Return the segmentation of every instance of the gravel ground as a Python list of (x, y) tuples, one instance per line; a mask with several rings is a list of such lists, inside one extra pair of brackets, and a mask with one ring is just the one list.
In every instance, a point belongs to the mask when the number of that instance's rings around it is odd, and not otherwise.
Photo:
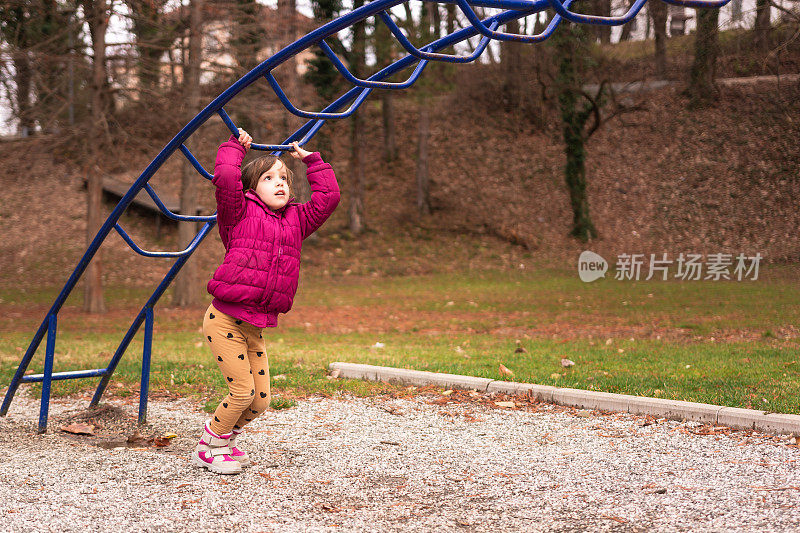
[[(592, 413), (517, 399), (516, 407), (494, 403), (515, 399), (457, 391), (451, 395), (423, 394), (369, 398), (306, 398), (290, 409), (266, 413), (240, 441), (257, 463), (240, 476), (218, 476), (192, 466), (188, 459), (206, 415), (193, 403), (183, 399), (151, 401), (143, 442), (125, 443), (125, 435), (133, 431), (134, 401), (114, 400), (95, 413), (85, 411), (86, 401), (53, 400), (49, 432), (36, 435), (37, 402), (18, 396), (8, 416), (0, 419), (0, 528), (4, 531), (340, 531), (575, 531), (579, 530), (760, 531), (796, 531), (800, 526), (800, 473), (797, 466), (800, 450), (780, 438), (685, 423), (616, 414)], [(82, 421), (96, 425), (95, 436), (75, 436), (59, 430), (63, 425)], [(153, 447), (145, 439), (168, 432), (179, 434), (167, 447)]]

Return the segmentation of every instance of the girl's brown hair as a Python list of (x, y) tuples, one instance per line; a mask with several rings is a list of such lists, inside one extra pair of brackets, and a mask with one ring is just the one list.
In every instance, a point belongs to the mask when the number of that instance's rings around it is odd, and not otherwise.
[(275, 156), (265, 156), (256, 159), (246, 164), (242, 169), (241, 179), (244, 190), (255, 190), (258, 183), (259, 178), (273, 166), (276, 161), (281, 161), (286, 171), (287, 177), (287, 182), (290, 196), (292, 193), (293, 177), (293, 173), (288, 165), (281, 159)]

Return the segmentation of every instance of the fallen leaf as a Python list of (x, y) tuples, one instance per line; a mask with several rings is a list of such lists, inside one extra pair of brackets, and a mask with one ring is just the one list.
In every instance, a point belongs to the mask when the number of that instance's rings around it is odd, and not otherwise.
[(514, 374), (513, 372), (502, 364), (499, 364), (499, 372), (504, 375), (511, 376), (515, 375)]
[(288, 377), (284, 374), (280, 374), (273, 376), (273, 380), (280, 381), (288, 379), (286, 378)]
[(561, 374), (557, 373), (552, 373), (550, 376), (551, 379), (558, 379), (562, 377)]
[(61, 430), (72, 434), (81, 435), (94, 435), (94, 431), (95, 427), (84, 423), (74, 423), (69, 425), (61, 427)]
[(512, 401), (494, 401), (495, 405), (499, 407), (505, 407), (512, 408), (516, 407), (516, 404)]
[(153, 445), (157, 447), (163, 447), (167, 446), (171, 443), (171, 439), (169, 439), (162, 437), (156, 437), (152, 439), (152, 441)]
[(379, 341), (372, 345), (371, 348), (376, 349), (380, 349), (385, 347), (385, 343), (379, 342)]
[(129, 444), (135, 444), (143, 443), (145, 440), (143, 436), (141, 434), (138, 429), (136, 429), (133, 434), (132, 434), (127, 438), (126, 442)]
[(569, 367), (574, 366), (575, 364), (573, 361), (567, 358), (562, 358), (561, 361), (561, 366), (566, 368)]
[(451, 389), (450, 389), (443, 391), (442, 394), (446, 396), (452, 394), (453, 392), (453, 390)]

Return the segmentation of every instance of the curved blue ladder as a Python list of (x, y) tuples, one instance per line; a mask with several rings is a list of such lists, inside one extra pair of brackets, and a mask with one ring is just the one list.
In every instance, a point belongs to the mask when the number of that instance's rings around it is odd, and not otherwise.
[[(154, 311), (154, 306), (191, 255), (214, 227), (217, 216), (187, 216), (170, 212), (148, 182), (174, 151), (180, 151), (203, 178), (210, 180), (212, 177), (183, 143), (215, 114), (219, 116), (232, 133), (238, 135), (238, 129), (223, 107), (245, 88), (264, 78), (285, 108), (291, 113), (309, 120), (279, 144), (251, 144), (252, 149), (280, 153), (291, 149), (291, 142), (307, 143), (329, 119), (340, 119), (353, 115), (374, 89), (403, 90), (417, 82), (429, 61), (468, 63), (479, 58), (491, 41), (540, 42), (550, 37), (562, 20), (585, 24), (620, 25), (632, 20), (648, 0), (635, 0), (625, 15), (606, 17), (582, 14), (569, 10), (573, 0), (441, 0), (434, 2), (456, 4), (470, 25), (419, 48), (413, 45), (394, 21), (389, 11), (405, 0), (375, 0), (326, 24), (295, 41), (260, 64), (219, 95), (182, 128), (142, 172), (105, 221), (70, 276), (36, 332), (13, 377), (0, 408), (0, 416), (6, 415), (20, 383), (42, 382), (41, 402), (38, 431), (46, 431), (52, 381), (96, 377), (101, 378), (91, 402), (91, 408), (98, 404), (121, 358), (143, 323), (145, 327), (140, 390), (139, 423), (146, 421)], [(140, 310), (105, 368), (53, 373), (53, 367), (58, 313), (92, 258), (113, 228), (135, 252), (146, 257), (175, 258), (175, 262)], [(301, 51), (316, 46), (329, 58), (338, 72), (354, 87), (320, 111), (305, 111), (295, 108), (271, 72)], [(377, 16), (408, 54), (366, 79), (356, 78), (324, 40), (329, 37), (371, 16)], [(185, 250), (173, 252), (147, 251), (138, 247), (119, 223), (122, 214), (141, 190), (148, 193), (165, 216), (175, 221), (197, 221), (205, 223)], [(554, 13), (548, 26), (539, 35), (526, 35), (501, 32), (497, 29), (511, 21), (539, 13), (551, 8)], [(466, 57), (437, 52), (476, 36), (481, 38), (473, 53)], [(46, 333), (47, 337), (43, 374), (31, 375), (24, 374)], [(661, 0), (667, 3), (692, 8), (719, 8), (731, 0)], [(413, 71), (405, 82), (388, 82), (384, 79), (413, 66)], [(506, 10), (482, 20), (475, 10), (475, 6)]]

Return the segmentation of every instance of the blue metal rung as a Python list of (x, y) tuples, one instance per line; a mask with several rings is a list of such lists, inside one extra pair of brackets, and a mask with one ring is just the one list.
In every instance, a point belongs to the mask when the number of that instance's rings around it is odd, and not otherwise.
[(186, 144), (181, 144), (179, 148), (181, 151), (201, 176), (208, 180), (213, 180), (213, 175), (206, 171), (195, 157), (191, 152), (185, 145)]
[(348, 110), (340, 113), (318, 112), (309, 112), (298, 109), (292, 104), (284, 92), (271, 72), (266, 72), (264, 76), (286, 109), (297, 116), (314, 119), (339, 119), (348, 117), (353, 114), (374, 89), (370, 88), (363, 88), (359, 93)]
[(621, 25), (626, 23), (634, 18), (645, 4), (648, 0), (636, 0), (624, 15), (615, 17), (610, 17), (590, 15), (575, 13), (567, 9), (568, 3), (563, 4), (558, 0), (548, 0), (555, 11), (565, 19), (576, 23), (598, 25)]
[(708, 9), (713, 8), (718, 8), (726, 5), (731, 0), (661, 0), (666, 3), (678, 6), (693, 8), (704, 8)]
[(357, 86), (373, 88), (397, 90), (407, 88), (414, 84), (421, 74), (428, 62), (427, 60), (421, 60), (408, 79), (404, 82), (397, 83), (372, 80), (376, 76), (373, 76), (366, 80), (356, 78), (346, 67), (327, 43), (323, 40), (318, 45), (329, 59), (337, 70), (349, 81)]
[[(495, 31), (497, 25), (486, 27), (466, 0), (455, 0), (459, 7), (471, 25), (482, 34), (486, 38), (503, 41), (512, 41), (528, 43), (534, 43), (543, 41), (550, 37), (563, 18), (560, 15), (556, 14), (545, 29), (541, 33), (533, 35), (525, 35)], [(542, 5), (522, 12), (527, 15), (539, 13), (545, 9)], [(568, 7), (574, 0), (566, 0), (564, 6)]]
[(137, 246), (131, 238), (118, 223), (113, 226), (114, 228), (127, 244), (138, 254), (146, 257), (163, 258), (179, 258), (191, 254), (202, 239), (200, 237), (199, 233), (186, 249), (176, 252), (150, 251), (144, 250)]
[(238, 138), (239, 134), (238, 129), (233, 122), (227, 113), (221, 106), (217, 111), (217, 113), (222, 119), (225, 124), (234, 136)]
[[(50, 378), (52, 380), (64, 380), (97, 377), (105, 375), (108, 371), (105, 369), (97, 369), (77, 371), (69, 371), (54, 373), (53, 372)], [(45, 374), (34, 374), (32, 375), (27, 375), (22, 377), (21, 382), (29, 383), (32, 382), (41, 382), (45, 379)]]
[(170, 211), (162, 201), (153, 188), (147, 183), (144, 187), (145, 191), (149, 194), (160, 210), (165, 216), (173, 220), (179, 221), (200, 222), (207, 222), (212, 220), (216, 220), (216, 215), (206, 216), (197, 216), (179, 215)]
[[(412, 56), (422, 60), (429, 60), (456, 63), (467, 63), (475, 61), (483, 52), (488, 45), (491, 39), (487, 36), (482, 38), (472, 54), (468, 56), (458, 56), (431, 52), (431, 46), (429, 45), (420, 49), (416, 48), (408, 39), (401, 30), (388, 13), (381, 11), (378, 15), (407, 52)], [(492, 21), (489, 26), (493, 30), (499, 26), (499, 21)]]

